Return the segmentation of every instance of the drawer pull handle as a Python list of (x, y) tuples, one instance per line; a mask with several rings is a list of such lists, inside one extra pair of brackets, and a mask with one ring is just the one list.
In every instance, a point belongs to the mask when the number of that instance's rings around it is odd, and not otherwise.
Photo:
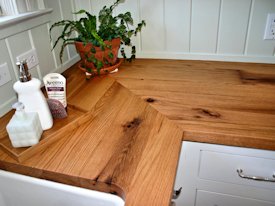
[(274, 182), (275, 182), (275, 174), (273, 174), (273, 178), (271, 178), (256, 176), (246, 175), (244, 174), (242, 169), (237, 169), (237, 174), (238, 172), (239, 177), (243, 178), (248, 179), (259, 181)]

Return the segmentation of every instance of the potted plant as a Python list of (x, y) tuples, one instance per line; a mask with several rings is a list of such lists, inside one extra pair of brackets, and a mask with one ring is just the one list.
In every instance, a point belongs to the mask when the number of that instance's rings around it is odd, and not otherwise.
[[(120, 50), (123, 58), (128, 61), (131, 62), (135, 57), (136, 50), (134, 44), (132, 46), (131, 37), (141, 31), (142, 27), (146, 25), (143, 19), (134, 29), (130, 28), (133, 24), (133, 20), (130, 12), (123, 13), (116, 15), (112, 14), (114, 9), (123, 0), (116, 0), (116, 2), (109, 7), (104, 6), (99, 12), (98, 17), (82, 9), (74, 14), (85, 14), (85, 16), (76, 21), (66, 20), (59, 21), (53, 24), (50, 28), (50, 36), (52, 41), (51, 33), (54, 28), (58, 27), (62, 27), (62, 32), (60, 35), (55, 41), (53, 45), (53, 50), (60, 40), (62, 43), (60, 54), (60, 59), (62, 63), (63, 50), (69, 44), (75, 44), (76, 49), (80, 55), (81, 59), (80, 69), (84, 70), (90, 74), (102, 74), (107, 73), (115, 69), (121, 64), (122, 60), (117, 57), (120, 48)], [(124, 46), (131, 47), (131, 55), (128, 59), (125, 52)], [(99, 24), (97, 26), (97, 19)], [(75, 37), (75, 31), (77, 34)]]

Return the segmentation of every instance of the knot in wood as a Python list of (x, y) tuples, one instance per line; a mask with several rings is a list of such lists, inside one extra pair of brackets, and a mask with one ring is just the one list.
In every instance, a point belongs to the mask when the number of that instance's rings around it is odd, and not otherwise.
[(152, 98), (148, 98), (147, 97), (146, 102), (152, 103), (156, 101), (156, 100)]
[(135, 128), (139, 126), (141, 122), (141, 119), (139, 118), (134, 118), (132, 121), (128, 122), (122, 126), (126, 129)]
[[(194, 108), (196, 109), (192, 109), (197, 111), (201, 114), (206, 115), (210, 117), (216, 118), (220, 118), (221, 116), (221, 114), (217, 112), (206, 109), (200, 108)], [(202, 118), (198, 116), (200, 115), (197, 115), (196, 118)]]

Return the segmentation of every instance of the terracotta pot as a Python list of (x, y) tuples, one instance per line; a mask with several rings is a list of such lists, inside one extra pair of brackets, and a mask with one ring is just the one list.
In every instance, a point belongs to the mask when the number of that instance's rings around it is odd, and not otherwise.
[[(103, 62), (103, 68), (100, 69), (103, 69), (109, 67), (117, 63), (117, 59), (118, 53), (120, 46), (120, 38), (117, 38), (110, 41), (104, 41), (106, 45), (111, 45), (111, 49), (107, 48), (103, 51), (98, 47), (93, 46), (92, 43), (84, 44), (82, 43), (84, 42), (75, 42), (75, 46), (81, 58), (81, 63), (82, 67), (91, 69), (92, 70), (96, 70), (96, 69), (95, 65), (91, 62), (88, 62), (86, 58), (86, 56), (96, 55), (95, 56), (95, 58)], [(94, 48), (96, 52), (95, 54), (92, 53), (90, 49)], [(112, 52), (113, 56), (113, 58), (110, 58), (109, 55), (110, 51)], [(105, 58), (109, 63), (110, 64), (105, 64), (103, 60)]]

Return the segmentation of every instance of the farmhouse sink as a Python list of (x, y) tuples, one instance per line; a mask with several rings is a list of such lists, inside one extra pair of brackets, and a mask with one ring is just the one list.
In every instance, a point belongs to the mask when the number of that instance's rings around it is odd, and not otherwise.
[(0, 206), (67, 206), (124, 206), (124, 201), (120, 197), (110, 194), (76, 187), (44, 180), (22, 175), (17, 174), (0, 170)]

